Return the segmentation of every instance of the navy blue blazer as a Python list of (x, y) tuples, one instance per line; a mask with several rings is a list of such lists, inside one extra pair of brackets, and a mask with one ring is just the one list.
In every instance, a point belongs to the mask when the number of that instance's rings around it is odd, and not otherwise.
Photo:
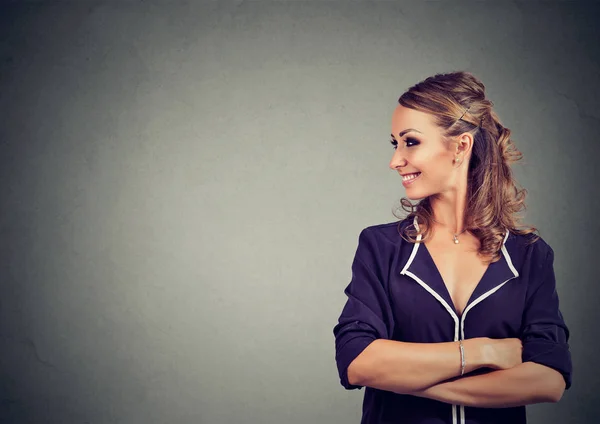
[[(526, 246), (529, 236), (522, 236), (507, 231), (504, 240), (501, 260), (489, 265), (470, 298), (461, 316), (457, 312), (441, 276), (424, 244), (407, 242), (400, 237), (399, 229), (404, 230), (409, 223), (407, 218), (400, 221), (370, 226), (360, 231), (358, 245), (352, 265), (352, 279), (344, 291), (348, 298), (333, 331), (335, 338), (336, 361), (341, 384), (348, 390), (363, 388), (348, 382), (347, 367), (372, 341), (379, 338), (420, 343), (448, 342), (477, 337), (504, 338), (519, 337), (523, 344), (522, 362), (532, 361), (551, 367), (563, 374), (567, 390), (571, 385), (572, 366), (568, 343), (569, 331), (560, 312), (553, 265), (554, 251), (542, 238)], [(505, 408), (483, 408), (454, 405), (426, 398), (366, 387), (364, 394), (361, 424), (403, 423), (435, 424), (526, 423), (525, 406)]]

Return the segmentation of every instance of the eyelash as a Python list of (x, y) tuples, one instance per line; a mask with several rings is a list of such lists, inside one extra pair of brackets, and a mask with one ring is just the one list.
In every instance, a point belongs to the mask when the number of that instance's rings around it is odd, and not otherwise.
[[(405, 141), (407, 142), (411, 142), (415, 143), (409, 146), (407, 144), (407, 147), (412, 147), (417, 145), (420, 144), (417, 140), (411, 137), (407, 137)], [(391, 139), (390, 141), (395, 151), (397, 147), (397, 141), (393, 139)]]

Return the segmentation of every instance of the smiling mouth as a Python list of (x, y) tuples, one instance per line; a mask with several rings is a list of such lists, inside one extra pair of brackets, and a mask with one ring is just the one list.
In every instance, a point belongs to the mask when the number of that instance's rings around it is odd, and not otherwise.
[(409, 174), (407, 175), (402, 177), (402, 181), (405, 182), (409, 182), (417, 178), (422, 173), (420, 172), (416, 173)]

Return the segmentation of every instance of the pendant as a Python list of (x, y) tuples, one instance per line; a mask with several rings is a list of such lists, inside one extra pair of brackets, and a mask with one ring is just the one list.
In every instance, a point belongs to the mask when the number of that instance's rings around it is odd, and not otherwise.
[(454, 234), (454, 243), (457, 244), (459, 243), (459, 241), (456, 234), (455, 236)]

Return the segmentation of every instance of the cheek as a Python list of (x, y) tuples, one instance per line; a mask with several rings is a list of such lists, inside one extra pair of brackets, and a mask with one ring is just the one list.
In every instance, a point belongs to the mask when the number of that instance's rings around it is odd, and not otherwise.
[(423, 155), (417, 159), (419, 164), (415, 163), (415, 166), (425, 174), (431, 178), (435, 178), (438, 177), (443, 178), (447, 177), (449, 170), (449, 165), (448, 165), (451, 161), (446, 154), (438, 153), (433, 154)]
[(450, 186), (454, 185), (451, 167), (447, 162), (447, 157), (443, 158), (444, 157), (432, 157), (428, 162), (423, 164), (423, 182), (431, 188), (437, 190), (443, 190)]

